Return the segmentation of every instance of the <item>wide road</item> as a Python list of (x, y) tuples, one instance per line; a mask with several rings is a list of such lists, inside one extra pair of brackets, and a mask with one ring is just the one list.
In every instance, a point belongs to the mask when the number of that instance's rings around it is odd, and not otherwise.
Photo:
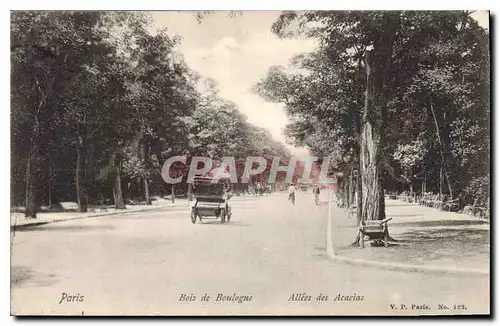
[[(233, 201), (233, 217), (230, 223), (222, 224), (213, 221), (191, 224), (187, 207), (166, 208), (161, 210), (55, 223), (16, 232), (12, 249), (12, 314), (156, 315), (267, 314), (417, 314), (457, 313), (452, 306), (466, 303), (466, 313), (488, 313), (489, 281), (486, 277), (457, 277), (406, 272), (398, 272), (346, 265), (329, 260), (326, 255), (326, 221), (327, 215), (326, 194), (322, 195), (323, 205), (315, 206), (311, 194), (299, 193), (296, 206), (290, 206), (285, 195), (275, 194), (269, 197), (235, 197)], [(217, 297), (233, 297), (239, 295), (242, 301), (217, 301)], [(355, 300), (349, 301), (333, 301), (340, 295)], [(437, 310), (438, 303), (447, 306), (451, 310)], [(410, 309), (412, 304), (424, 309), (426, 304), (431, 310)], [(320, 294), (329, 297), (324, 301), (316, 301)], [(210, 297), (209, 301), (201, 301), (205, 293)]]

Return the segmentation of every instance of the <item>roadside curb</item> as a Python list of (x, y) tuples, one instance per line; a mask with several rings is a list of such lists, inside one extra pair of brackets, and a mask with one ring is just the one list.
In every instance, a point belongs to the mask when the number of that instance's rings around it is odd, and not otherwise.
[(329, 258), (335, 261), (352, 265), (357, 266), (373, 267), (386, 270), (397, 271), (422, 272), (426, 273), (441, 274), (454, 275), (487, 276), (491, 275), (489, 271), (475, 269), (449, 268), (435, 266), (415, 265), (411, 265), (392, 263), (383, 262), (352, 258), (338, 255), (331, 252), (327, 252)]
[[(166, 208), (180, 208), (184, 209), (190, 207), (190, 201), (182, 201), (177, 204), (172, 205), (158, 206), (151, 207), (135, 210), (128, 210), (118, 211), (107, 213), (98, 214), (89, 216), (76, 216), (63, 219), (39, 220), (34, 220), (30, 223), (14, 224), (10, 226), (10, 230), (12, 231), (30, 228), (47, 224), (69, 221), (71, 220), (86, 219), (123, 214), (129, 214), (137, 212), (156, 210)], [(263, 197), (268, 197), (267, 195)]]
[(156, 206), (158, 207), (145, 208), (136, 210), (132, 210), (126, 211), (128, 210), (119, 211), (88, 216), (76, 216), (68, 218), (62, 219), (45, 220), (45, 221), (40, 220), (38, 221), (33, 221), (33, 223), (17, 224), (11, 225), (10, 230), (12, 231), (34, 227), (47, 224), (62, 222), (73, 220), (86, 219), (122, 214), (129, 214), (138, 212), (151, 211), (161, 209), (169, 206)]
[(331, 234), (332, 230), (331, 219), (331, 198), (330, 196), (328, 205), (327, 226), (327, 237), (326, 241), (327, 245), (327, 256), (333, 261), (358, 266), (370, 267), (394, 271), (401, 271), (418, 272), (438, 274), (456, 275), (485, 276), (490, 276), (490, 271), (486, 270), (459, 268), (442, 267), (427, 265), (416, 265), (393, 263), (346, 257), (334, 253)]

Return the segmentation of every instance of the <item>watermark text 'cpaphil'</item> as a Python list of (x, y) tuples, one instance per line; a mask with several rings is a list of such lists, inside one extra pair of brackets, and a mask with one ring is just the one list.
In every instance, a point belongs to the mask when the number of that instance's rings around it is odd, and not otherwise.
[(328, 170), (330, 161), (328, 157), (323, 158), (321, 164), (318, 164), (318, 157), (310, 156), (304, 160), (298, 161), (295, 157), (288, 160), (281, 160), (279, 156), (276, 156), (271, 159), (258, 156), (250, 156), (245, 159), (243, 166), (241, 158), (238, 159), (238, 165), (236, 158), (232, 156), (228, 156), (216, 162), (209, 157), (197, 156), (191, 158), (188, 166), (188, 158), (185, 156), (174, 156), (167, 159), (162, 166), (161, 175), (163, 180), (169, 184), (175, 184), (183, 182), (189, 183), (193, 183), (196, 177), (209, 177), (214, 183), (223, 180), (227, 180), (231, 183), (249, 183), (253, 176), (265, 176), (266, 183), (275, 183), (279, 172), (285, 173), (286, 177), (282, 181), (289, 183), (296, 182), (304, 184), (317, 183), (331, 184), (336, 183), (336, 178), (332, 178), (328, 176)]

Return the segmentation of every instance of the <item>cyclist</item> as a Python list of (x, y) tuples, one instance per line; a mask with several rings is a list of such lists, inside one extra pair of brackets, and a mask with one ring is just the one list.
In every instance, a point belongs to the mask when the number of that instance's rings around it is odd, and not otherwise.
[(315, 185), (313, 188), (313, 192), (315, 199), (315, 204), (318, 205), (319, 205), (319, 199), (320, 189), (318, 185)]

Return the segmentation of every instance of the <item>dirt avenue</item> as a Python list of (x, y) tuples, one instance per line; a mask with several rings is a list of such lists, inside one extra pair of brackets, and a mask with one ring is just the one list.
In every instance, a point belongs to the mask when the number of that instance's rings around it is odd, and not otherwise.
[[(232, 314), (270, 314), (276, 311), (293, 314), (360, 314), (368, 306), (372, 313), (387, 314), (394, 310), (400, 313), (437, 313), (438, 304), (446, 304), (450, 310), (439, 310), (440, 313), (461, 313), (450, 304), (459, 300), (469, 308), (464, 312), (484, 312), (489, 300), (489, 281), (487, 277), (439, 275), (381, 270), (376, 268), (354, 266), (329, 260), (325, 251), (327, 207), (328, 194), (320, 194), (320, 206), (315, 205), (313, 193), (298, 192), (296, 207), (288, 203), (286, 193), (260, 197), (252, 196), (234, 197), (233, 217), (229, 223), (206, 221), (193, 225), (189, 220), (189, 206), (185, 205), (148, 211), (55, 223), (17, 231), (12, 251), (12, 275), (17, 277), (12, 289), (12, 312), (18, 314), (80, 314), (83, 309), (86, 315), (111, 314), (119, 310), (127, 314), (202, 315), (224, 313), (230, 310)], [(83, 302), (59, 303), (63, 292), (69, 295), (85, 295)], [(432, 310), (411, 310), (411, 304), (427, 304)], [(400, 310), (401, 304), (405, 304), (409, 310)], [(367, 251), (385, 248), (366, 248)]]

